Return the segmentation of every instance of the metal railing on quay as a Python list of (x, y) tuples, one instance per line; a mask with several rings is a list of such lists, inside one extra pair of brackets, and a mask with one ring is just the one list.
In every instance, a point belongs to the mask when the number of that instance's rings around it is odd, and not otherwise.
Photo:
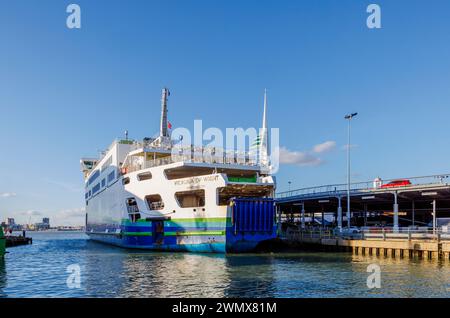
[(402, 227), (397, 230), (391, 227), (379, 228), (374, 227), (372, 228), (361, 228), (361, 239), (381, 239), (385, 240), (390, 239), (396, 239), (419, 240), (450, 240), (450, 231), (444, 230), (442, 228), (432, 229), (434, 228), (424, 227), (413, 228), (409, 227)]
[(386, 227), (384, 228), (373, 228), (349, 229), (343, 228), (341, 232), (337, 228), (333, 229), (310, 228), (304, 229), (295, 229), (289, 228), (281, 234), (281, 237), (291, 240), (300, 240), (304, 238), (319, 239), (335, 239), (339, 238), (348, 239), (371, 240), (422, 240), (445, 241), (450, 241), (450, 231), (439, 229), (434, 230), (431, 228), (400, 228), (397, 230), (391, 227)]
[(332, 230), (322, 229), (318, 228), (320, 229), (306, 229), (302, 230), (288, 229), (284, 232), (282, 236), (287, 239), (292, 240), (296, 240), (306, 238), (325, 239), (329, 239), (336, 238), (336, 236), (333, 232)]

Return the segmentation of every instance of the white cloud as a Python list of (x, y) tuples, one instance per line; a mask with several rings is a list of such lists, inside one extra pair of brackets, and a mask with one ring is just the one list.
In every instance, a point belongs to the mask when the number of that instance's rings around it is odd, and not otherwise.
[(34, 210), (27, 210), (29, 211), (17, 212), (16, 214), (24, 216), (29, 216), (27, 217), (34, 216), (42, 216), (42, 213), (38, 211)]
[(315, 145), (313, 148), (313, 152), (318, 153), (325, 153), (335, 149), (336, 145), (336, 142), (334, 141), (326, 141), (326, 142), (319, 144)]
[(322, 163), (321, 159), (309, 153), (305, 152), (295, 151), (291, 151), (284, 147), (281, 147), (279, 152), (280, 158), (280, 163), (283, 164), (288, 164), (304, 166), (316, 166)]
[(14, 197), (18, 194), (10, 192), (9, 192), (3, 192), (5, 193), (0, 193), (0, 197), (5, 198)]
[(56, 213), (57, 216), (68, 218), (74, 218), (85, 217), (85, 208), (77, 208), (75, 209), (70, 209), (62, 210)]
[(284, 147), (279, 148), (280, 162), (282, 164), (288, 164), (302, 166), (316, 166), (321, 164), (324, 162), (318, 155), (326, 153), (332, 151), (336, 146), (336, 141), (327, 141), (316, 145), (309, 151), (292, 151)]
[(85, 208), (74, 208), (72, 209), (68, 209), (60, 210), (52, 214), (51, 219), (51, 225), (54, 226), (66, 226), (68, 225), (73, 226), (77, 226), (84, 225), (85, 221)]
[(20, 214), (27, 216), (42, 216), (42, 213), (38, 211), (34, 210), (30, 210), (23, 212)]

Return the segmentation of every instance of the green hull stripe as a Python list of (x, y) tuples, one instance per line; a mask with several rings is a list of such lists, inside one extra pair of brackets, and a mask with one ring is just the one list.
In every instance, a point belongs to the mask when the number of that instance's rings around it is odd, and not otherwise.
[[(187, 232), (164, 232), (164, 236), (204, 236), (211, 235), (218, 236), (225, 235), (225, 231), (191, 231)], [(124, 232), (123, 235), (126, 236), (152, 236), (152, 232)]]
[(188, 232), (165, 232), (164, 235), (167, 236), (199, 236), (216, 235), (214, 236), (221, 235), (225, 235), (225, 231), (192, 231)]
[(128, 236), (152, 236), (152, 232), (124, 232), (123, 235)]

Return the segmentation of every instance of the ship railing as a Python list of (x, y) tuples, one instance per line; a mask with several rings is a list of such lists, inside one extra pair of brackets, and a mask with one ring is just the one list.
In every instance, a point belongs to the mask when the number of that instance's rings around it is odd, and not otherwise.
[(284, 237), (289, 240), (295, 241), (299, 241), (305, 238), (316, 239), (328, 239), (335, 238), (336, 236), (333, 232), (332, 230), (319, 228), (303, 229), (304, 230), (288, 228), (283, 234), (283, 238)]
[(145, 160), (143, 157), (136, 157), (127, 167), (127, 172), (132, 172), (153, 167), (179, 162), (199, 163), (220, 164), (240, 165), (249, 166), (258, 166), (258, 162), (253, 153), (241, 151), (219, 151), (215, 148), (199, 147), (185, 147), (183, 148), (177, 148), (176, 150), (172, 149), (172, 154), (165, 157)]

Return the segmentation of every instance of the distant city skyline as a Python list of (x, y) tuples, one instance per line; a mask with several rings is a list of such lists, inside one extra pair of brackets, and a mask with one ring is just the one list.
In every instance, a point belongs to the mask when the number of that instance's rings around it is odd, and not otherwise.
[(54, 225), (82, 225), (85, 221), (83, 179), (79, 167), (80, 157), (95, 157), (126, 130), (134, 140), (152, 136), (159, 130), (160, 92), (162, 87), (170, 87), (169, 119), (173, 127), (193, 128), (194, 119), (201, 119), (206, 127), (261, 127), (264, 88), (268, 93), (268, 127), (280, 128), (281, 167), (277, 175), (278, 191), (318, 185), (346, 182), (346, 113), (359, 112), (352, 124), (352, 182), (360, 181), (448, 173), (450, 150), (447, 139), (450, 93), (450, 33), (450, 2), (437, 0), (431, 5), (425, 1), (376, 1), (382, 11), (382, 29), (368, 29), (366, 25), (368, 1), (237, 1), (233, 0), (199, 1), (75, 1), (82, 9), (82, 29), (67, 29), (66, 2), (0, 1), (0, 35), (5, 44), (0, 53), (0, 112), (0, 127), (2, 156), (0, 163), (0, 221), (12, 216), (21, 224), (49, 217)]

